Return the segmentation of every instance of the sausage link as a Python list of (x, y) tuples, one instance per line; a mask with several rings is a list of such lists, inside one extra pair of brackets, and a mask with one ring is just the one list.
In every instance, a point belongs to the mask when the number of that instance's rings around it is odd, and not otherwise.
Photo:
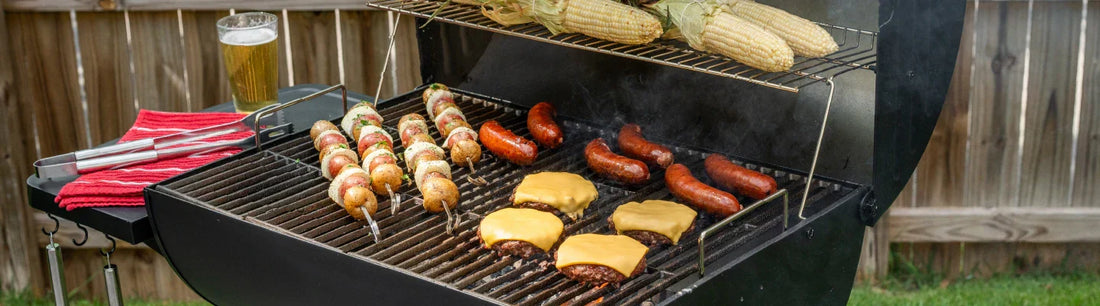
[(559, 147), (563, 142), (563, 134), (560, 128), (554, 120), (554, 116), (556, 115), (556, 111), (553, 105), (547, 102), (540, 102), (529, 110), (527, 120), (527, 126), (536, 142), (546, 147), (551, 149)]
[(597, 138), (588, 143), (584, 151), (585, 157), (589, 168), (602, 175), (617, 181), (629, 184), (640, 184), (646, 182), (650, 176), (648, 168), (643, 162), (613, 153), (607, 145), (603, 138)]
[(777, 191), (777, 184), (773, 177), (736, 165), (723, 156), (718, 154), (711, 154), (705, 160), (705, 167), (707, 175), (717, 183), (721, 187), (726, 190), (734, 191), (754, 199), (762, 199)]
[(480, 127), (479, 134), (480, 139), (484, 146), (497, 156), (510, 161), (516, 164), (524, 166), (532, 164), (538, 155), (537, 148), (534, 142), (517, 135), (502, 126), (494, 120), (489, 120)]
[(663, 168), (667, 168), (673, 161), (673, 154), (667, 147), (648, 141), (642, 136), (640, 126), (633, 124), (626, 124), (621, 129), (618, 135), (618, 144), (620, 149), (624, 152), (626, 156), (639, 159), (651, 164), (656, 164)]
[(733, 195), (724, 191), (709, 186), (701, 182), (695, 178), (687, 167), (681, 164), (673, 164), (666, 170), (665, 177), (665, 182), (671, 193), (679, 198), (684, 200), (693, 206), (711, 213), (725, 217), (733, 214), (741, 210), (741, 206)]

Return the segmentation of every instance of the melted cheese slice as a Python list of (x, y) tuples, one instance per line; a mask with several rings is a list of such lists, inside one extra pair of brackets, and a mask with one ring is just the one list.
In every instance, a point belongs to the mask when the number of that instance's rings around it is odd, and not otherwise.
[(678, 242), (682, 233), (690, 227), (697, 215), (696, 211), (684, 205), (673, 202), (660, 200), (647, 200), (641, 203), (631, 202), (618, 206), (611, 217), (616, 229), (621, 235), (624, 231), (641, 230), (655, 232), (671, 239), (674, 245)]
[(513, 204), (532, 202), (537, 202), (546, 204), (556, 208), (574, 220), (582, 216), (585, 208), (598, 197), (598, 192), (594, 184), (577, 174), (561, 172), (543, 172), (535, 174), (527, 175), (516, 189)]
[(635, 269), (647, 252), (648, 248), (630, 237), (618, 235), (582, 234), (568, 237), (559, 247), (556, 256), (556, 265), (558, 269), (574, 265), (585, 264), (591, 264), (607, 266), (629, 277)]
[(479, 228), (480, 234), (487, 246), (492, 246), (500, 241), (513, 240), (528, 242), (547, 252), (558, 240), (563, 230), (563, 222), (553, 214), (533, 209), (519, 208), (505, 208), (487, 215), (481, 222)]

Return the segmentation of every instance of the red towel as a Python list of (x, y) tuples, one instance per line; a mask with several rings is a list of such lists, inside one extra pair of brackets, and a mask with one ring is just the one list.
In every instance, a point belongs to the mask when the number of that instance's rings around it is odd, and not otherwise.
[[(241, 151), (235, 147), (228, 147), (221, 150), (159, 161), (117, 169), (100, 171), (84, 175), (64, 186), (55, 199), (59, 206), (69, 210), (84, 207), (125, 206), (143, 206), (144, 202), (142, 191), (144, 187)], [(123, 142), (161, 136), (237, 121), (247, 115), (234, 113), (178, 113), (141, 110), (134, 124), (119, 141)], [(179, 146), (186, 146), (208, 142), (238, 139), (253, 136), (251, 130), (205, 139), (199, 142), (184, 143)]]

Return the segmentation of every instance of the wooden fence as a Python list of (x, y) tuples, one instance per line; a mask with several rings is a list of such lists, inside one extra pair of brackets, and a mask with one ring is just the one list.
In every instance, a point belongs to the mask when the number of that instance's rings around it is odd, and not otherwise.
[[(891, 245), (903, 259), (942, 273), (988, 273), (1019, 268), (1070, 266), (1096, 270), (1100, 263), (1100, 233), (1089, 228), (1100, 222), (1100, 92), (1100, 3), (1066, 2), (1004, 2), (970, 1), (958, 64), (944, 112), (916, 174), (880, 226), (869, 230), (861, 270), (867, 278), (885, 274)], [(25, 181), (36, 158), (82, 149), (118, 137), (128, 128), (140, 108), (173, 111), (193, 111), (230, 99), (213, 23), (233, 10), (268, 10), (280, 16), (280, 85), (346, 83), (354, 91), (373, 93), (382, 61), (389, 60), (394, 69), (380, 96), (385, 97), (411, 89), (420, 81), (412, 22), (402, 21), (394, 58), (383, 58), (391, 14), (366, 10), (360, 1), (269, 1), (265, 2), (116, 0), (0, 0), (0, 144), (0, 263), (0, 282), (4, 290), (28, 288), (41, 295), (47, 286), (41, 247), (46, 239), (37, 229), (51, 222), (25, 205)], [(143, 246), (127, 246), (111, 259), (120, 266), (123, 289), (126, 296), (159, 299), (198, 299), (176, 277), (163, 259)], [(79, 249), (64, 241), (67, 285), (81, 297), (102, 298), (101, 259), (94, 249), (106, 245), (102, 235), (92, 232), (89, 244)], [(63, 220), (60, 242), (79, 235), (72, 223)]]
[(909, 183), (880, 224), (868, 232), (861, 270), (866, 278), (885, 274), (892, 242), (897, 259), (911, 262), (919, 267), (951, 277), (1044, 269), (1073, 269), (1100, 270), (1100, 212), (1100, 3), (1094, 1), (969, 1), (958, 60), (946, 103), (922, 160)]

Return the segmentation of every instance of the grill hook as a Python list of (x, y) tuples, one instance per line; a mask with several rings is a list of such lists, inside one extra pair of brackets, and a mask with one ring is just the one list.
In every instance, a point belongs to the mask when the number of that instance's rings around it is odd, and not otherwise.
[(101, 255), (105, 256), (109, 265), (109, 256), (115, 252), (117, 247), (117, 243), (115, 239), (114, 239), (108, 235), (104, 234), (104, 235), (108, 241), (109, 240), (111, 244), (111, 246), (109, 251), (105, 251), (101, 248), (99, 251)]
[(77, 246), (81, 246), (85, 244), (88, 240), (88, 233), (87, 228), (78, 223), (75, 223), (78, 228), (83, 232), (83, 240), (79, 242), (77, 242), (73, 237), (72, 242)]
[(54, 229), (50, 231), (46, 231), (44, 227), (41, 230), (43, 234), (50, 237), (51, 242), (51, 244), (53, 239), (52, 239), (54, 234), (55, 234), (59, 231), (60, 225), (59, 219), (58, 219), (54, 216), (51, 214), (47, 214), (47, 215), (50, 219), (54, 221), (55, 225)]

